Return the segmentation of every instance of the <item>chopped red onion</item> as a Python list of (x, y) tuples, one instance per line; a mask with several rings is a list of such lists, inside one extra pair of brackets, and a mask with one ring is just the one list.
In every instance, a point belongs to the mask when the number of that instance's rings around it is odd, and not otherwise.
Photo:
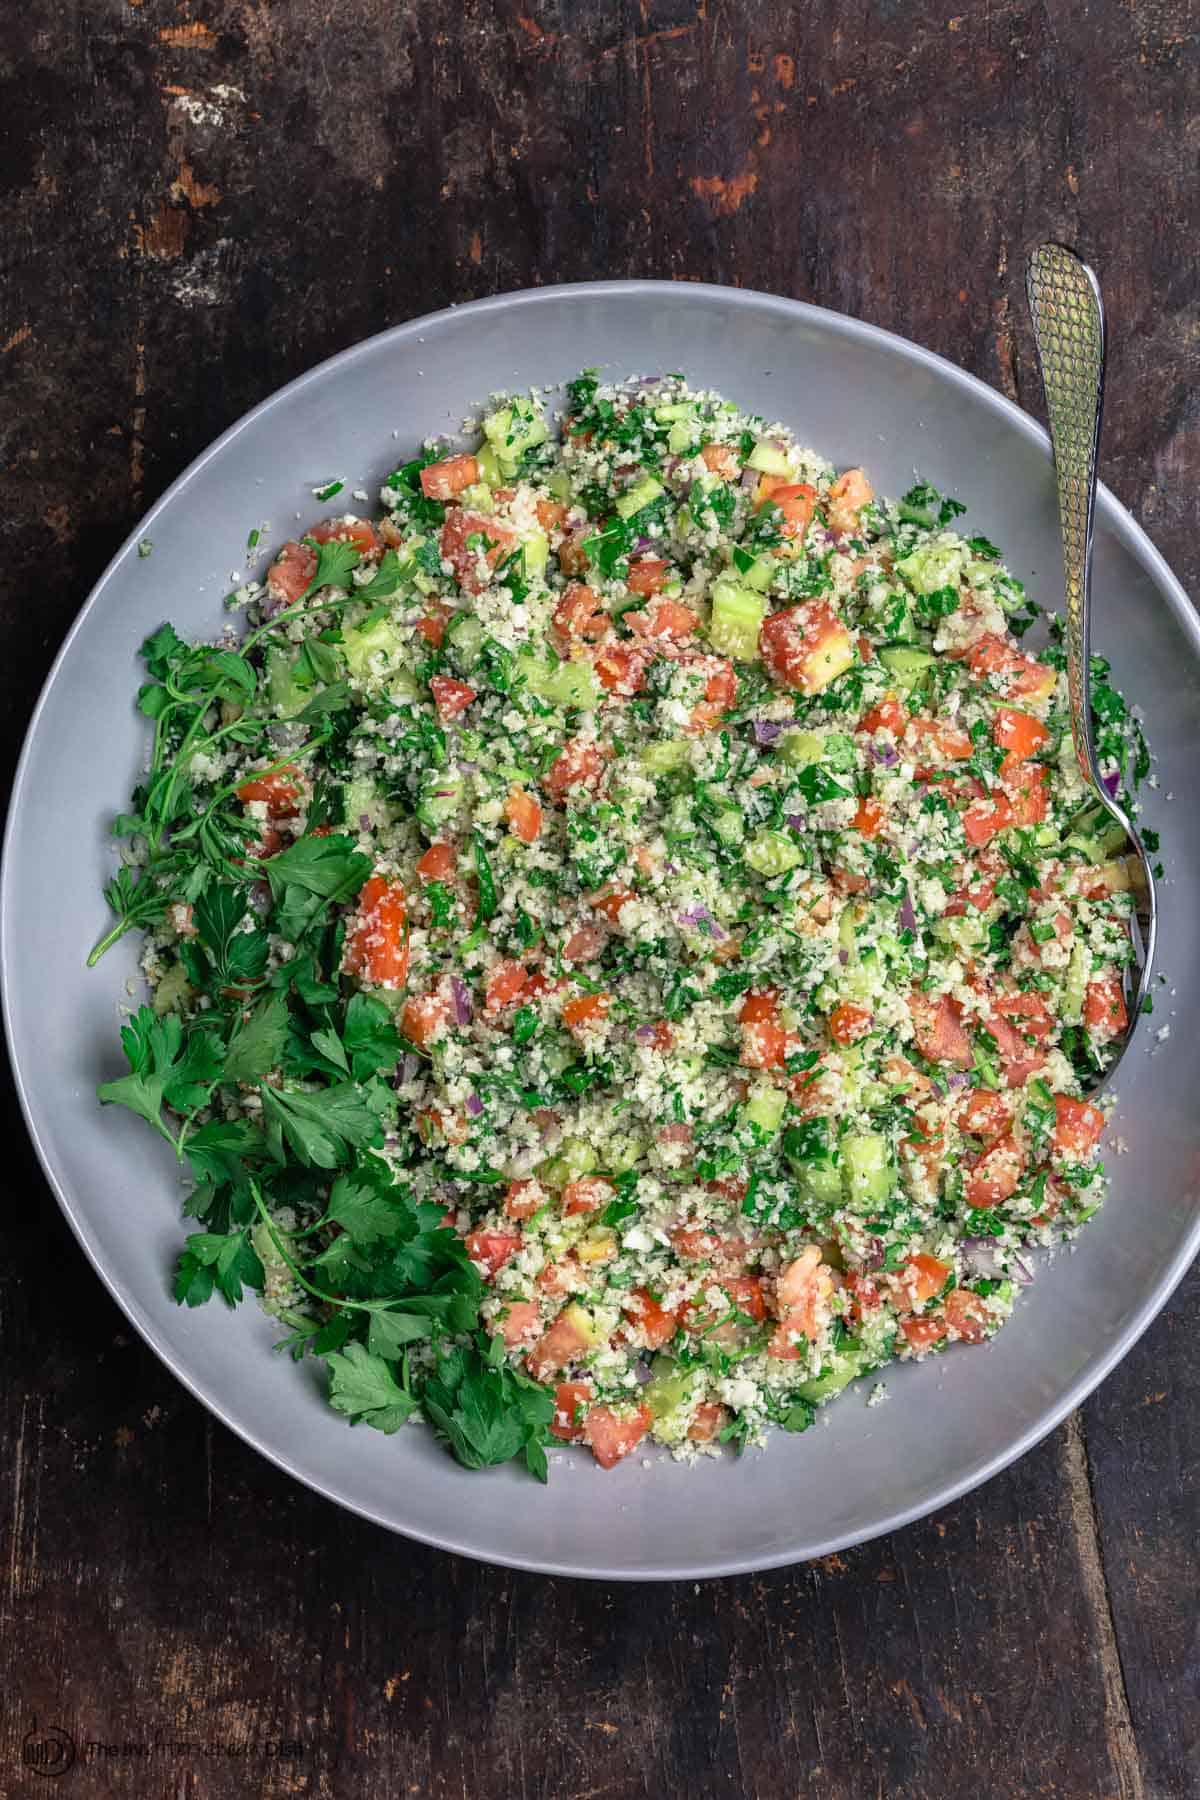
[(761, 745), (767, 745), (775, 742), (781, 734), (784, 728), (782, 723), (765, 720), (754, 720), (753, 725), (753, 730), (756, 742)]
[(911, 894), (906, 890), (899, 912), (899, 921), (901, 928), (915, 933), (917, 929), (917, 920)]
[(686, 926), (695, 927), (702, 924), (707, 926), (709, 936), (715, 940), (723, 939), (727, 934), (706, 907), (698, 905), (678, 914), (677, 921)]
[(1034, 1271), (1025, 1258), (1018, 1254), (1014, 1254), (1010, 1260), (1018, 1279), (1025, 1285), (1031, 1284), (1034, 1280)]
[(948, 1091), (959, 1091), (970, 1084), (971, 1077), (967, 1073), (960, 1071), (954, 1071), (944, 1077)]
[(420, 1068), (420, 1060), (414, 1053), (410, 1052), (405, 1054), (394, 1079), (394, 1085), (398, 1087), (404, 1087), (414, 1080)]
[(461, 1027), (470, 1023), (472, 1016), (472, 1008), (470, 996), (465, 984), (459, 976), (452, 976), (450, 981), (456, 1023)]
[(747, 493), (755, 488), (760, 478), (759, 472), (748, 466), (743, 468), (740, 480), (740, 485)]
[(636, 1028), (634, 1036), (639, 1042), (644, 1043), (652, 1042), (656, 1034), (656, 1030), (653, 1024), (645, 1024)]
[(644, 387), (651, 387), (661, 384), (663, 378), (661, 374), (654, 374), (652, 375), (646, 375), (638, 378), (637, 385)]
[(653, 547), (655, 540), (648, 535), (642, 533), (635, 541), (634, 549), (639, 552), (643, 552)]
[(466, 1100), (465, 1109), (468, 1115), (476, 1118), (482, 1115), (484, 1110), (483, 1103), (476, 1094), (472, 1093)]
[(994, 1244), (990, 1238), (973, 1237), (962, 1240), (962, 1250), (972, 1273), (981, 1276), (994, 1278), (999, 1272)]
[(370, 815), (364, 812), (359, 814), (359, 829), (364, 832), (370, 831), (371, 821)]
[(848, 965), (850, 959), (848, 949), (843, 947), (838, 949), (838, 957), (839, 963), (843, 966)]
[(888, 768), (894, 767), (899, 760), (899, 754), (895, 746), (880, 746), (872, 745), (869, 750), (876, 764)]
[(1120, 780), (1119, 771), (1101, 777), (1103, 787), (1110, 798), (1115, 798), (1118, 790)]
[(806, 816), (799, 814), (786, 815), (785, 822), (789, 828), (798, 831), (803, 831), (807, 823)]

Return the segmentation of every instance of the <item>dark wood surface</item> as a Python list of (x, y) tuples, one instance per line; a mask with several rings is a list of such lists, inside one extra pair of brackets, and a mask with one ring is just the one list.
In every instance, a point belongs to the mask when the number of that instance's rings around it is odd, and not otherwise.
[[(638, 274), (744, 283), (851, 311), (939, 350), (1036, 411), (1036, 379), (1019, 290), (1025, 250), (1045, 234), (1077, 242), (1102, 268), (1115, 341), (1106, 475), (1194, 590), (1198, 553), (1197, 8), (1187, 0), (811, 0), (640, 0), (182, 0), (27, 0), (9, 9), (0, 45), (1, 745), (10, 766), (40, 681), (77, 605), (140, 511), (220, 429), (295, 373), (379, 328), (437, 306), (531, 283)], [(498, 1572), (408, 1545), (339, 1512), (288, 1481), (209, 1419), (131, 1334), (61, 1223), (10, 1099), (0, 1240), (0, 1796), (47, 1793), (55, 1782), (22, 1766), (22, 1746), (60, 1729), (80, 1745), (62, 1791), (147, 1796), (427, 1796), (448, 1800), (625, 1800), (625, 1796), (1037, 1796), (1161, 1800), (1200, 1795), (1200, 1635), (1197, 1630), (1200, 1281), (1193, 1276), (1114, 1376), (1054, 1437), (976, 1495), (894, 1538), (784, 1573), (669, 1589), (587, 1585)], [(230, 1756), (220, 1746), (282, 1743), (289, 1754)]]

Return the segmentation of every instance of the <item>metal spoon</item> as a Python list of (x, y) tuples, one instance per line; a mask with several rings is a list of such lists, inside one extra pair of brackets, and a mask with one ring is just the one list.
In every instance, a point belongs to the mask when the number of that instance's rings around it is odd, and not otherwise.
[(1099, 283), (1093, 271), (1067, 247), (1048, 242), (1035, 248), (1027, 265), (1026, 286), (1046, 400), (1056, 475), (1064, 559), (1067, 671), (1073, 745), (1080, 773), (1096, 799), (1121, 828), (1137, 854), (1141, 874), (1133, 876), (1136, 911), (1130, 916), (1135, 961), (1124, 977), (1129, 1022), (1122, 1039), (1113, 1041), (1103, 1079), (1110, 1077), (1132, 1039), (1150, 983), (1156, 932), (1156, 891), (1152, 872), (1142, 841), (1130, 817), (1104, 786), (1096, 755), (1090, 699), (1090, 596), (1092, 539), (1105, 368), (1105, 323)]

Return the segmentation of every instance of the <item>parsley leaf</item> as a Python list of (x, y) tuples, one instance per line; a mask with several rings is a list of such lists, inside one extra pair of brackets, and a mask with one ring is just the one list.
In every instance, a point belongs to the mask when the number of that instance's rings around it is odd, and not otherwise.
[(99, 1086), (96, 1093), (103, 1104), (122, 1104), (141, 1116), (173, 1144), (177, 1139), (161, 1118), (164, 1104), (179, 1113), (193, 1112), (207, 1104), (222, 1065), (220, 1041), (211, 1033), (197, 1028), (185, 1033), (179, 1017), (172, 1013), (159, 1020), (149, 1006), (141, 1006), (120, 1033), (131, 1074)]
[(351, 1082), (343, 1082), (317, 1092), (278, 1090), (260, 1084), (264, 1116), (271, 1137), (282, 1162), (282, 1140), (286, 1140), (297, 1157), (306, 1166), (331, 1169), (349, 1162), (352, 1148), (376, 1147), (382, 1143), (383, 1134), (379, 1119), (360, 1087)]
[(338, 1410), (350, 1417), (352, 1423), (367, 1423), (389, 1434), (405, 1423), (418, 1404), (411, 1392), (399, 1385), (384, 1357), (371, 1354), (361, 1343), (350, 1342), (343, 1351), (327, 1354), (324, 1359), (330, 1371), (329, 1401)]

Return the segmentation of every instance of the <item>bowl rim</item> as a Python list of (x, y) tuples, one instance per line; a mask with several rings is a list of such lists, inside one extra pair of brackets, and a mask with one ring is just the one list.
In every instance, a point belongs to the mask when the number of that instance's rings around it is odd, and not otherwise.
[[(629, 278), (556, 284), (514, 290), (426, 313), (360, 340), (295, 377), (244, 413), (186, 466), (130, 531), (102, 571), (64, 637), (32, 710), (12, 784), (0, 862), (0, 1001), (13, 1080), (29, 1137), (49, 1186), (91, 1266), (135, 1330), (181, 1385), (227, 1428), (294, 1480), (358, 1516), (412, 1541), (489, 1564), (540, 1574), (604, 1581), (659, 1581), (711, 1579), (786, 1567), (872, 1541), (931, 1515), (982, 1485), (1036, 1446), (1091, 1394), (1139, 1339), (1170, 1298), (1200, 1248), (1200, 1213), (1192, 1220), (1168, 1266), (1120, 1333), (1069, 1382), (1057, 1400), (1010, 1443), (912, 1504), (883, 1515), (866, 1531), (852, 1531), (764, 1556), (725, 1557), (683, 1571), (668, 1566), (618, 1570), (577, 1559), (537, 1559), (498, 1552), (477, 1538), (457, 1537), (452, 1524), (435, 1532), (410, 1528), (340, 1492), (335, 1484), (303, 1471), (287, 1454), (232, 1417), (223, 1398), (189, 1370), (185, 1356), (166, 1343), (116, 1269), (108, 1267), (42, 1142), (16, 1036), (9, 976), (16, 953), (10, 939), (12, 856), (26, 806), (33, 746), (51, 695), (85, 621), (101, 601), (115, 573), (156, 520), (241, 433), (304, 389), (457, 317), (571, 302), (586, 297), (658, 296), (680, 305), (715, 301), (735, 309), (757, 308), (796, 322), (819, 321), (822, 329), (876, 345), (900, 359), (929, 369), (1005, 420), (1051, 460), (1050, 438), (1041, 425), (1013, 401), (955, 363), (887, 329), (832, 309), (768, 292), (709, 283)], [(1171, 604), (1200, 659), (1200, 620), (1185, 590), (1145, 531), (1106, 485), (1098, 484), (1099, 514)]]

